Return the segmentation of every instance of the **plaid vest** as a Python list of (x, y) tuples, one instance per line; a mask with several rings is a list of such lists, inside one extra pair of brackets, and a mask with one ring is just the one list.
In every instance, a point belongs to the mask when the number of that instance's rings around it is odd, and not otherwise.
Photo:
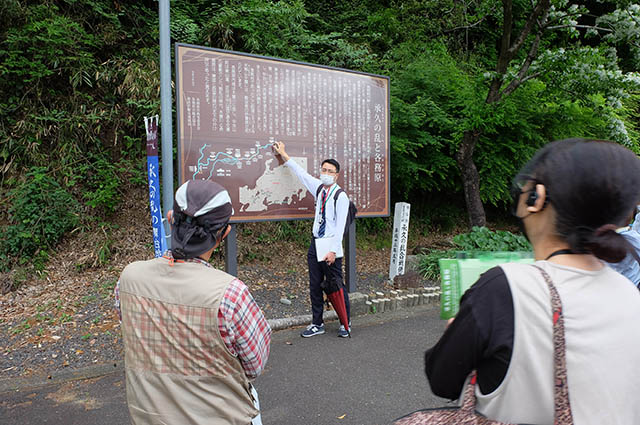
[(134, 262), (125, 268), (120, 278), (120, 293), (128, 404), (133, 424), (249, 424), (258, 413), (254, 406), (249, 383), (239, 360), (229, 352), (219, 333), (217, 313), (223, 294), (234, 277), (216, 269), (193, 262), (172, 262), (164, 257), (146, 261)]

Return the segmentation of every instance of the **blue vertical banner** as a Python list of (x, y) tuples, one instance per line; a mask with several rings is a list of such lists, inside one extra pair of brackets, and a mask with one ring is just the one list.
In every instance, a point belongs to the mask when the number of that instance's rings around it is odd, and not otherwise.
[(149, 201), (151, 216), (153, 235), (153, 244), (155, 257), (161, 257), (167, 249), (164, 227), (162, 221), (162, 215), (160, 199), (159, 165), (158, 158), (158, 115), (150, 117), (145, 117), (147, 164), (147, 174), (149, 186)]

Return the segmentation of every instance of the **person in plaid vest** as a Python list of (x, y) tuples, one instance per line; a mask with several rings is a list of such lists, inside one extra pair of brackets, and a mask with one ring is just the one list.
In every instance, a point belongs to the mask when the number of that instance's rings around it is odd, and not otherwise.
[(116, 307), (120, 315), (125, 354), (125, 366), (128, 407), (133, 424), (233, 424), (244, 425), (259, 423), (258, 396), (250, 382), (263, 372), (269, 354), (271, 329), (245, 284), (233, 276), (211, 266), (208, 260), (230, 231), (229, 220), (233, 212), (229, 195), (222, 186), (211, 181), (193, 180), (182, 185), (176, 192), (173, 211), (168, 213), (172, 231), (172, 250), (162, 257), (130, 264), (125, 268), (115, 289)]

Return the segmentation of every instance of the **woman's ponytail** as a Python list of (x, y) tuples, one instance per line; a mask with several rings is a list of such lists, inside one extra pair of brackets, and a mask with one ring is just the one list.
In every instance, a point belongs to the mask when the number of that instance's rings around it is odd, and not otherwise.
[(622, 261), (633, 248), (625, 238), (616, 231), (617, 226), (612, 224), (606, 224), (601, 226), (593, 232), (591, 236), (585, 240), (583, 246), (594, 255), (598, 258), (610, 263), (616, 263)]

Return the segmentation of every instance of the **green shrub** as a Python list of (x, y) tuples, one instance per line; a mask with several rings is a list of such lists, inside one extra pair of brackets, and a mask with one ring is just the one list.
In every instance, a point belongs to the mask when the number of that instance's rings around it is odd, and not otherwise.
[(531, 251), (532, 247), (525, 237), (521, 235), (517, 235), (507, 231), (498, 230), (494, 232), (485, 227), (480, 227), (474, 226), (471, 232), (463, 234), (456, 235), (453, 239), (454, 244), (462, 251)]
[(439, 281), (440, 277), (439, 262), (440, 258), (452, 258), (456, 252), (455, 250), (432, 250), (427, 254), (422, 254), (419, 256), (418, 267), (418, 272), (426, 279), (434, 281)]
[(376, 235), (381, 233), (390, 232), (392, 227), (393, 219), (392, 215), (388, 218), (380, 217), (367, 218), (363, 220), (357, 220), (356, 225), (356, 232), (358, 235), (367, 236)]
[(485, 227), (480, 227), (474, 226), (471, 232), (457, 235), (453, 238), (453, 242), (456, 248), (449, 250), (431, 250), (429, 253), (420, 255), (418, 262), (418, 272), (427, 279), (436, 281), (440, 280), (439, 261), (442, 258), (454, 258), (459, 251), (472, 252), (524, 251), (531, 251), (532, 247), (524, 236), (511, 233), (511, 232), (499, 230), (494, 232)]
[(271, 239), (275, 242), (280, 241), (293, 241), (300, 246), (304, 246), (309, 243), (311, 231), (308, 220), (296, 220), (294, 221), (281, 221), (273, 223), (273, 234)]
[(89, 162), (77, 167), (77, 173), (72, 181), (76, 179), (83, 185), (83, 192), (82, 196), (87, 206), (91, 207), (94, 212), (101, 216), (108, 215), (114, 212), (121, 199), (121, 194), (119, 190), (121, 183), (118, 167), (107, 158), (101, 155), (91, 154), (88, 156)]
[[(392, 241), (391, 237), (393, 222), (393, 216), (388, 217), (376, 217), (360, 219), (356, 220), (356, 245), (358, 249), (367, 250), (371, 249), (378, 250), (391, 247)], [(344, 243), (346, 245), (346, 239)]]
[[(66, 232), (74, 228), (78, 222), (79, 203), (48, 174), (46, 169), (41, 167), (34, 167), (27, 173), (25, 181), (10, 192), (10, 197), (13, 201), (9, 211), (10, 224), (2, 228), (0, 243), (0, 268), (6, 269), (16, 262), (25, 263), (31, 261), (33, 256), (40, 250), (46, 250), (55, 246)], [(46, 254), (37, 256), (46, 261)]]

